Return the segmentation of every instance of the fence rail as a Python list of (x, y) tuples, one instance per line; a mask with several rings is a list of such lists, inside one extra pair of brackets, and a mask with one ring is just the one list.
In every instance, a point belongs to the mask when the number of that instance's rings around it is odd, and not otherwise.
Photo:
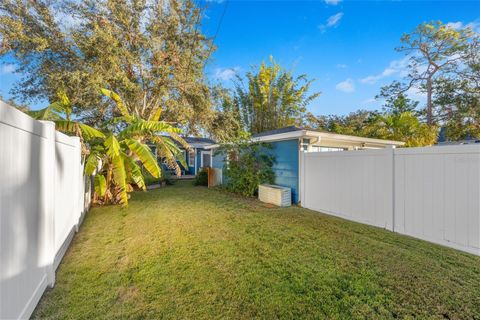
[(55, 281), (55, 271), (67, 249), (71, 240), (89, 205), (90, 181), (84, 179), (79, 138), (69, 137), (55, 130), (54, 123), (35, 120), (0, 101), (0, 145), (2, 149), (0, 153), (0, 319), (18, 319), (29, 318), (47, 286), (53, 286)]
[(435, 147), (312, 153), (302, 153), (301, 158), (301, 202), (304, 207), (351, 220), (372, 225), (475, 254), (480, 255), (480, 146), (473, 145)]

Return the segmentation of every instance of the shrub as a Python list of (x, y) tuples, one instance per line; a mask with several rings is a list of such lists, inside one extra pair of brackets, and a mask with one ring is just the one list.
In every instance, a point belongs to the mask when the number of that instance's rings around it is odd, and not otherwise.
[(174, 174), (170, 173), (172, 172), (163, 168), (162, 167), (161, 175), (159, 178), (155, 178), (150, 174), (148, 172), (144, 173), (144, 179), (145, 183), (147, 186), (157, 184), (164, 182), (168, 185), (173, 185), (176, 181)]
[(160, 178), (153, 177), (148, 171), (144, 170), (143, 174), (144, 176), (145, 185), (148, 186), (161, 183), (160, 182)]
[(228, 154), (229, 160), (224, 169), (226, 180), (226, 188), (230, 191), (241, 194), (245, 196), (253, 196), (257, 194), (258, 190), (258, 185), (264, 183), (273, 183), (275, 177), (272, 167), (275, 162), (274, 156), (269, 153), (269, 145), (258, 143), (241, 142), (236, 144), (222, 147), (221, 152)]
[(194, 185), (197, 186), (208, 186), (208, 174), (207, 169), (203, 168), (197, 173), (197, 174), (193, 182)]
[(162, 172), (161, 181), (166, 183), (166, 185), (173, 185), (176, 181), (174, 174), (171, 173), (171, 171), (166, 170)]

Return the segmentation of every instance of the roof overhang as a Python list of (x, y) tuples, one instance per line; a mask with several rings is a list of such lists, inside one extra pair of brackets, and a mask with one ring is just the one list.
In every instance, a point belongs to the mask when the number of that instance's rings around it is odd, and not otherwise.
[[(307, 139), (311, 139), (310, 144), (328, 147), (340, 147), (379, 148), (403, 146), (406, 144), (400, 141), (378, 139), (347, 135), (332, 133), (307, 130), (298, 130), (289, 132), (251, 138), (252, 142), (270, 142), (281, 141), (304, 138)], [(214, 144), (203, 147), (206, 149), (214, 149), (219, 147), (219, 144)]]
[(191, 147), (196, 148), (202, 148), (207, 149), (214, 144), (208, 143), (188, 143)]
[(328, 146), (338, 146), (342, 145), (349, 146), (357, 146), (367, 148), (382, 148), (388, 146), (402, 146), (406, 143), (399, 141), (387, 140), (370, 138), (355, 136), (332, 133), (307, 130), (297, 130), (297, 131), (275, 134), (253, 138), (252, 141), (259, 142), (270, 142), (305, 138), (310, 139), (314, 139), (313, 143), (316, 144)]

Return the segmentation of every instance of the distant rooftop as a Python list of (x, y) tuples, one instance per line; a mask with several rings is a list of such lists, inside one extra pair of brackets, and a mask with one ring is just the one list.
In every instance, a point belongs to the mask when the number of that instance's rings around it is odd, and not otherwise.
[(209, 144), (213, 144), (217, 143), (213, 140), (209, 138), (197, 137), (184, 137), (184, 139), (187, 143), (192, 144), (198, 143)]
[(450, 145), (457, 145), (476, 144), (480, 144), (480, 139), (463, 139), (465, 140), (449, 141), (444, 141), (438, 142), (435, 144), (439, 146)]

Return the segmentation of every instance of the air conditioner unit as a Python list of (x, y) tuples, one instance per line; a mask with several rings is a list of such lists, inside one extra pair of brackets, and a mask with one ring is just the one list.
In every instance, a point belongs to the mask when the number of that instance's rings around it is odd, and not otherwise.
[(259, 186), (258, 194), (259, 196), (259, 200), (263, 202), (272, 204), (283, 207), (291, 206), (291, 188), (279, 186), (275, 185), (263, 184)]

